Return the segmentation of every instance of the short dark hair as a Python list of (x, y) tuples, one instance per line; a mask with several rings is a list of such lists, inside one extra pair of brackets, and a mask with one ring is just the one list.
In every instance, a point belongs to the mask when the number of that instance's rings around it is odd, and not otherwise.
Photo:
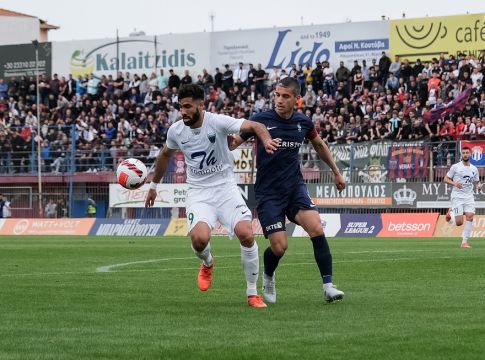
[(204, 100), (204, 90), (201, 86), (194, 84), (187, 84), (183, 85), (179, 88), (178, 97), (180, 99), (188, 98), (192, 98), (194, 100)]
[(279, 80), (276, 86), (280, 86), (284, 88), (292, 88), (295, 96), (299, 96), (301, 91), (299, 82), (294, 78), (292, 77), (286, 77), (283, 79)]
[(461, 150), (467, 150), (471, 152), (471, 148), (467, 146), (463, 146)]

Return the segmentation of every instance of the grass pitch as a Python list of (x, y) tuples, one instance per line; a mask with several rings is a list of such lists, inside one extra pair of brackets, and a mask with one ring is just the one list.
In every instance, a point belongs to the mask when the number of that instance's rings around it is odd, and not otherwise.
[[(342, 302), (328, 305), (324, 303), (321, 283), (309, 239), (293, 238), (277, 272), (278, 303), (263, 309), (253, 309), (246, 306), (245, 286), (238, 243), (223, 237), (213, 239), (212, 246), (216, 259), (213, 284), (208, 293), (197, 290), (196, 279), (199, 262), (192, 253), (188, 238), (104, 238), (84, 237), (48, 238), (0, 237), (0, 359), (296, 359), (485, 359), (484, 274), (485, 246), (482, 239), (472, 239), (473, 249), (460, 249), (458, 239), (329, 239), (334, 261), (334, 282), (347, 294)], [(260, 255), (267, 244), (266, 240), (259, 238)]]

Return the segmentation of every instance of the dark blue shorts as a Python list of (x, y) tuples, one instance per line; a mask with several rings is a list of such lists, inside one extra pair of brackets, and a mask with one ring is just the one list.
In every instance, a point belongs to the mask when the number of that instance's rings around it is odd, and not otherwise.
[(310, 197), (307, 188), (305, 184), (301, 184), (295, 188), (293, 192), (285, 196), (281, 195), (266, 195), (256, 193), (257, 211), (259, 220), (261, 224), (263, 232), (266, 238), (272, 233), (286, 230), (285, 223), (285, 216), (292, 222), (298, 224), (294, 218), (299, 210), (317, 210)]

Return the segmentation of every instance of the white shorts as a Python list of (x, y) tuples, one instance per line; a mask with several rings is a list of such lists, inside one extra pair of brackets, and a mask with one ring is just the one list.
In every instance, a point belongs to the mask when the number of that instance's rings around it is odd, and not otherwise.
[(474, 199), (457, 198), (453, 198), (452, 200), (451, 198), (452, 209), (455, 216), (459, 216), (464, 214), (465, 213), (471, 213), (475, 214), (475, 203)]
[(205, 188), (201, 189), (197, 188), (189, 188), (186, 200), (186, 210), (189, 233), (198, 222), (206, 222), (212, 230), (215, 227), (217, 219), (221, 224), (228, 232), (231, 239), (234, 237), (234, 229), (237, 223), (244, 220), (252, 220), (251, 212), (243, 198), (237, 184), (228, 184), (223, 186)]

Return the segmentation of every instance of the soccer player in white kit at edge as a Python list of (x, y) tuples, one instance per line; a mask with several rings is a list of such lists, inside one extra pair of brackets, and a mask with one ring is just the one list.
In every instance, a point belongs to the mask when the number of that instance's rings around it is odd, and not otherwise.
[(451, 201), (452, 207), (447, 211), (446, 220), (450, 223), (459, 226), (463, 225), (463, 213), (465, 217), (465, 224), (462, 237), (461, 248), (470, 248), (468, 241), (472, 230), (473, 222), (473, 218), (475, 213), (474, 184), (477, 190), (481, 190), (482, 185), (479, 178), (478, 170), (474, 165), (470, 164), (471, 150), (469, 147), (463, 147), (461, 151), (461, 161), (451, 166), (443, 181), (452, 186)]
[(188, 228), (194, 252), (202, 261), (198, 276), (198, 286), (201, 291), (207, 291), (211, 284), (214, 259), (211, 253), (210, 242), (211, 231), (217, 220), (229, 231), (231, 238), (235, 234), (241, 242), (241, 259), (247, 282), (247, 302), (250, 307), (267, 307), (257, 292), (257, 283), (259, 271), (259, 257), (257, 244), (254, 240), (251, 221), (252, 216), (235, 182), (233, 171), (234, 160), (227, 143), (227, 136), (242, 131), (254, 131), (260, 139), (268, 153), (273, 153), (279, 145), (279, 139), (273, 139), (264, 125), (252, 121), (211, 113), (204, 110), (204, 91), (199, 85), (182, 85), (179, 91), (179, 101), (183, 121), (177, 121), (168, 129), (167, 140), (156, 161), (154, 177), (145, 201), (145, 207), (153, 207), (157, 194), (156, 188), (165, 173), (172, 155), (178, 148), (184, 153), (187, 170), (187, 182), (189, 186), (186, 202)]

